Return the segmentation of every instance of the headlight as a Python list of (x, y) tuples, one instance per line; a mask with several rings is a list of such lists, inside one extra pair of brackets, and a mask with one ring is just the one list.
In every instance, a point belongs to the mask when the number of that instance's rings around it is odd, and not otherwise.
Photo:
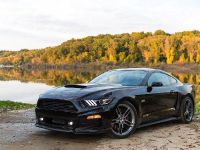
[(100, 105), (105, 105), (109, 104), (112, 100), (110, 99), (103, 99), (99, 100), (99, 102)]
[(93, 100), (83, 100), (86, 105), (90, 107), (92, 107), (106, 105), (110, 103), (111, 103), (112, 99), (105, 98), (107, 99)]

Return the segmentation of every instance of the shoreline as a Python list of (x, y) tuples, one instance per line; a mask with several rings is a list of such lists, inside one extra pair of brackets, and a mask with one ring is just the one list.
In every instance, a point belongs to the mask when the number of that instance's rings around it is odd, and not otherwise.
[(40, 64), (36, 64), (32, 65), (29, 64), (21, 66), (5, 67), (0, 67), (0, 69), (10, 69), (29, 70), (70, 70), (79, 71), (83, 70), (87, 72), (90, 71), (92, 70), (90, 69), (99, 70), (107, 70), (121, 68), (136, 68), (140, 67), (151, 68), (155, 68), (163, 70), (176, 72), (179, 73), (186, 73), (190, 72), (191, 73), (195, 73), (199, 72), (200, 74), (200, 64), (160, 64), (132, 64), (134, 63), (126, 64), (104, 64), (106, 63), (100, 64), (93, 63), (89, 63), (87, 64), (78, 64), (70, 65), (66, 64), (60, 65)]
[(114, 149), (118, 150), (133, 149), (187, 149), (195, 148), (198, 149), (200, 146), (199, 138), (200, 130), (200, 119), (195, 117), (193, 121), (189, 124), (182, 124), (178, 122), (168, 122), (151, 126), (138, 129), (136, 132), (126, 139), (117, 140), (113, 139), (106, 135), (80, 135), (68, 134), (60, 132), (54, 132), (34, 127), (35, 121), (35, 115), (33, 109), (28, 109), (28, 110), (9, 112), (4, 114), (0, 114), (0, 130), (1, 134), (0, 139), (0, 146), (2, 150), (13, 149), (66, 149), (66, 145), (68, 149), (80, 150), (84, 149), (97, 150), (103, 150), (101, 149), (109, 150)]
[(24, 103), (20, 102), (16, 102), (8, 100), (0, 100), (0, 113), (11, 111), (21, 110), (33, 108), (36, 106), (33, 104)]

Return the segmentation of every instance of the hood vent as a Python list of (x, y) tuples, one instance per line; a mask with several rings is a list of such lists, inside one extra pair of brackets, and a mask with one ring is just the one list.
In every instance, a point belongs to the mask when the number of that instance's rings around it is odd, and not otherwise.
[(74, 88), (86, 88), (87, 86), (86, 85), (76, 84), (72, 84), (70, 85), (65, 85), (65, 87), (68, 87), (71, 88), (69, 87)]

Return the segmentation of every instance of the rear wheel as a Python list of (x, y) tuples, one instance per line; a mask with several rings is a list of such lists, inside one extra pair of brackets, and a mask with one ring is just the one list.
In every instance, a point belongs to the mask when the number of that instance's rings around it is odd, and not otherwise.
[(129, 135), (135, 131), (137, 123), (137, 112), (135, 108), (131, 103), (127, 101), (123, 101), (116, 106), (115, 110), (111, 124), (111, 136), (117, 138), (125, 138), (129, 136)]
[(181, 121), (184, 123), (190, 123), (192, 120), (194, 113), (194, 105), (193, 100), (189, 97), (187, 97), (183, 99), (181, 106)]

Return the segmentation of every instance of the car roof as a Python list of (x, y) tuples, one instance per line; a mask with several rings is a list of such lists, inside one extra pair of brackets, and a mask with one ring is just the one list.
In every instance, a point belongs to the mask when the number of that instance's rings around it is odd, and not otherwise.
[(126, 71), (127, 69), (127, 71), (132, 70), (138, 70), (151, 72), (154, 71), (162, 71), (162, 70), (150, 68), (121, 68), (117, 69), (113, 69), (116, 70), (120, 70), (124, 71), (122, 70)]
[(150, 72), (161, 72), (173, 77), (174, 78), (176, 78), (167, 72), (160, 69), (146, 68), (120, 68), (118, 69), (112, 69), (115, 70), (119, 70), (123, 71), (124, 69), (124, 71), (137, 70), (145, 71)]

